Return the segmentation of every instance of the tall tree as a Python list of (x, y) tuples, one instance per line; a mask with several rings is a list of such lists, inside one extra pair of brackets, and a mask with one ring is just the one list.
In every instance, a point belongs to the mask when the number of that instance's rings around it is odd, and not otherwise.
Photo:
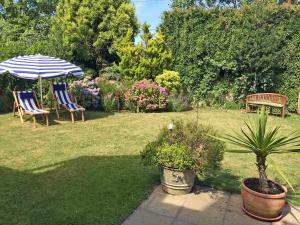
[(56, 0), (41, 0), (37, 1), (33, 0), (0, 0), (0, 49), (1, 47), (0, 56), (0, 60), (20, 54), (33, 53), (46, 49), (45, 44), (47, 44), (48, 34), (50, 30), (50, 17), (54, 14), (56, 5)]
[(150, 31), (150, 25), (147, 23), (143, 23), (141, 28), (142, 32), (141, 36), (142, 42), (145, 45), (143, 46), (147, 48), (148, 45), (148, 41), (151, 40), (153, 36), (152, 35)]
[(154, 80), (156, 76), (162, 73), (164, 69), (169, 69), (171, 61), (171, 54), (168, 50), (165, 42), (165, 38), (163, 34), (159, 31), (154, 35), (150, 33), (148, 24), (142, 24), (141, 42), (135, 45), (134, 43), (130, 41), (130, 33), (128, 33), (126, 38), (120, 43), (118, 50), (118, 54), (120, 58), (120, 62), (116, 67), (123, 76), (134, 80), (149, 79)]
[(71, 0), (73, 1), (60, 0), (57, 7), (57, 12), (52, 21), (52, 36), (58, 43), (62, 43), (68, 58), (78, 63), (83, 64), (88, 67), (99, 70), (113, 62), (118, 60), (115, 50), (118, 43), (131, 30), (131, 39), (133, 40), (138, 28), (137, 20), (135, 14), (135, 9), (130, 0)]

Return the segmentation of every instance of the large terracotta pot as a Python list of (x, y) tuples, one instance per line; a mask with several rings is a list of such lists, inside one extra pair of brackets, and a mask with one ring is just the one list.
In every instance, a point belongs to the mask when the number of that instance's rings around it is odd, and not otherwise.
[(159, 167), (160, 171), (160, 176), (162, 187), (162, 189), (166, 192), (170, 194), (177, 195), (187, 194), (190, 193), (194, 184), (195, 177), (195, 173), (193, 171), (189, 170), (182, 171), (163, 167)]
[(287, 189), (279, 184), (277, 185), (281, 186), (284, 191), (283, 193), (272, 195), (260, 193), (252, 190), (248, 188), (245, 184), (246, 179), (242, 180), (241, 193), (243, 201), (243, 208), (244, 212), (253, 217), (260, 220), (269, 221), (277, 221), (281, 219), (282, 217), (282, 213), (284, 205), (285, 207), (286, 201)]

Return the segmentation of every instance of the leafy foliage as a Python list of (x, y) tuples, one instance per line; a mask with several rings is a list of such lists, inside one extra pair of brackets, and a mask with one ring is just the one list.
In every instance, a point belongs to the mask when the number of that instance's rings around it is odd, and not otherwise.
[[(289, 110), (294, 111), (296, 102), (295, 97), (299, 87), (299, 80), (295, 80), (299, 72), (298, 63), (299, 47), (300, 19), (300, 12), (298, 6), (278, 5), (274, 3), (268, 3), (257, 1), (249, 5), (244, 4), (239, 8), (212, 8), (208, 9), (201, 7), (174, 7), (169, 11), (165, 12), (161, 28), (166, 40), (167, 46), (171, 50), (173, 58), (172, 69), (179, 72), (184, 85), (188, 86), (197, 97), (212, 104), (223, 104), (227, 101), (242, 102), (247, 94), (259, 92), (278, 92), (290, 96)], [(190, 1), (192, 5), (197, 1)]]
[(111, 92), (105, 95), (102, 95), (102, 105), (105, 112), (112, 112), (113, 109), (115, 105), (115, 98), (114, 93)]
[(100, 76), (107, 80), (120, 80), (121, 77), (119, 72), (113, 67), (106, 67), (100, 71)]
[(177, 145), (179, 144), (175, 144), (173, 145), (166, 145), (159, 148), (158, 149), (156, 153), (156, 160), (157, 164), (168, 168), (183, 170), (189, 169), (193, 169), (194, 163), (193, 159), (188, 150), (185, 146)]
[(260, 189), (262, 193), (269, 193), (270, 186), (267, 179), (266, 170), (267, 167), (266, 162), (268, 156), (272, 154), (278, 154), (294, 152), (300, 152), (300, 137), (299, 133), (295, 132), (285, 135), (279, 133), (280, 127), (278, 126), (268, 130), (267, 117), (264, 107), (259, 114), (256, 121), (255, 125), (252, 125), (246, 122), (245, 121), (246, 129), (247, 130), (241, 129), (241, 133), (237, 133), (234, 135), (226, 135), (224, 138), (227, 142), (236, 146), (240, 148), (233, 150), (229, 152), (242, 153), (254, 153), (256, 156), (256, 163), (259, 173), (259, 177)]
[[(221, 162), (222, 161), (225, 147), (222, 142), (210, 137), (209, 134), (216, 134), (214, 130), (210, 127), (198, 126), (194, 123), (190, 123), (184, 124), (183, 121), (178, 120), (174, 122), (174, 128), (171, 132), (167, 128), (163, 128), (155, 141), (148, 144), (141, 153), (142, 160), (145, 165), (153, 165), (162, 164), (169, 167), (175, 168), (182, 164), (181, 168), (187, 168), (192, 169), (204, 175), (209, 173), (213, 170), (220, 168)], [(174, 153), (170, 153), (173, 149)]]
[(130, 39), (132, 43), (138, 27), (135, 15), (135, 9), (132, 3), (128, 0), (77, 0), (73, 1), (59, 1), (56, 13), (52, 20), (52, 24), (51, 33), (53, 38), (57, 43), (61, 43), (66, 52), (65, 54), (68, 59), (91, 68), (98, 70), (118, 60), (116, 53), (116, 48), (120, 40), (130, 32)]
[(169, 112), (179, 112), (186, 111), (190, 109), (191, 109), (191, 98), (190, 93), (189, 93), (185, 90), (180, 90), (179, 93), (173, 93), (169, 96), (168, 101), (167, 108)]
[(168, 69), (170, 67), (171, 59), (171, 55), (167, 48), (163, 34), (159, 30), (154, 37), (152, 35), (149, 30), (149, 25), (144, 24), (141, 36), (142, 37), (142, 41), (136, 45), (131, 41), (131, 32), (128, 32), (127, 37), (122, 40), (119, 45), (117, 51), (120, 61), (115, 67), (122, 75), (124, 77), (128, 79), (139, 80), (146, 79), (150, 79), (154, 80), (156, 76), (162, 73), (164, 69)]
[(176, 92), (179, 90), (180, 86), (180, 77), (178, 72), (174, 71), (164, 70), (163, 74), (158, 75), (155, 79), (155, 82), (159, 85), (166, 88), (168, 91), (172, 92)]
[(127, 106), (133, 111), (138, 112), (142, 111), (143, 112), (151, 112), (159, 110), (164, 110), (166, 109), (168, 94), (167, 90), (164, 88), (159, 86), (155, 83), (148, 80), (142, 80), (137, 82), (126, 92), (126, 93), (125, 97)]

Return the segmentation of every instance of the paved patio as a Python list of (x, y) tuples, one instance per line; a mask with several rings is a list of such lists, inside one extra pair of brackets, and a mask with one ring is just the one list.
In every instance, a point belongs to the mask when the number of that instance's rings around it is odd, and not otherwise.
[(281, 221), (272, 223), (261, 222), (253, 219), (243, 213), (241, 207), (242, 202), (239, 194), (233, 194), (209, 189), (197, 188), (192, 194), (177, 196), (169, 195), (163, 192), (159, 185), (154, 191), (148, 199), (143, 202), (123, 224), (124, 225), (300, 225), (300, 207), (286, 206), (283, 219)]

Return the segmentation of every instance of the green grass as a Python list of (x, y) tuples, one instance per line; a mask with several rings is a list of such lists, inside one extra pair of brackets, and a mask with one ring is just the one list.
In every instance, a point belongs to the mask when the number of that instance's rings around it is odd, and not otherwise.
[[(39, 126), (35, 130), (30, 121), (21, 126), (18, 118), (14, 118), (9, 114), (0, 114), (0, 224), (11, 225), (25, 225), (33, 224), (37, 225), (84, 224), (120, 224), (147, 196), (159, 181), (159, 177), (156, 168), (145, 168), (140, 164), (139, 151), (150, 141), (154, 139), (162, 126), (166, 126), (171, 119), (181, 118), (185, 120), (196, 120), (196, 111), (191, 111), (183, 113), (167, 113), (145, 114), (120, 113), (110, 114), (95, 112), (87, 112), (87, 122), (77, 122), (74, 126), (70, 121), (67, 114), (64, 121), (52, 123), (50, 127)], [(209, 178), (202, 179), (200, 183), (220, 189), (238, 192), (240, 180), (244, 177), (257, 176), (253, 155), (226, 154), (223, 163), (223, 169)], [(240, 127), (243, 120), (253, 118), (255, 114), (247, 114), (237, 111), (204, 108), (200, 110), (199, 118), (201, 123), (213, 125), (220, 133), (229, 132)], [(300, 175), (299, 170), (300, 154), (292, 154), (272, 156), (282, 168), (296, 188), (300, 189)], [(270, 116), (270, 123), (275, 124), (281, 124), (284, 132), (300, 128), (300, 116), (292, 116), (285, 119)], [(274, 179), (279, 179), (270, 167), (269, 176)]]

